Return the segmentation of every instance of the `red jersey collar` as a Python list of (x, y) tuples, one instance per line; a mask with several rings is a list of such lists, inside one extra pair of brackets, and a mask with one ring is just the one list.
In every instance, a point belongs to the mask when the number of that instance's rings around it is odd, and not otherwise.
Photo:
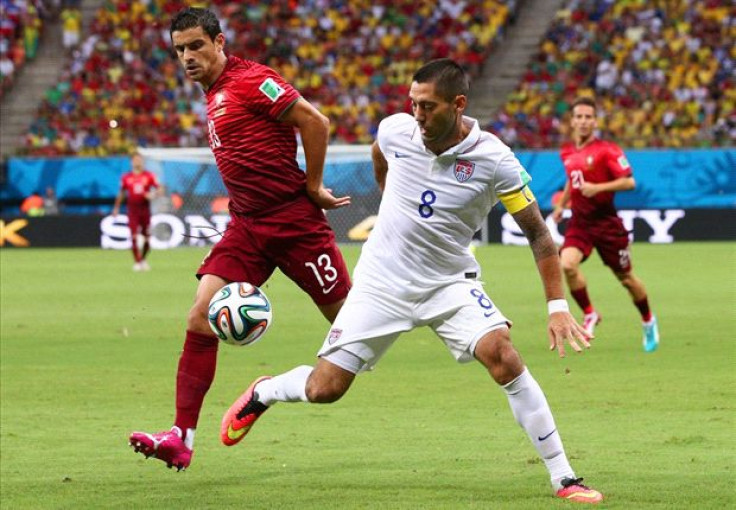
[(203, 91), (208, 95), (217, 88), (219, 88), (219, 84), (223, 77), (231, 68), (237, 64), (239, 59), (230, 55), (226, 55), (226, 63), (222, 71), (215, 81), (208, 88)]
[(581, 150), (591, 145), (599, 140), (594, 134), (584, 145), (578, 146), (576, 141), (574, 139), (572, 144), (574, 149), (577, 151)]

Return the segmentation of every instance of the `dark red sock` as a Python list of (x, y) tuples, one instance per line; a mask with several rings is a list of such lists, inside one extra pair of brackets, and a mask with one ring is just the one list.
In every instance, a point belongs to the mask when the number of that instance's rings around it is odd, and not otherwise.
[(132, 246), (132, 250), (134, 258), (136, 263), (140, 262), (142, 260), (137, 244), (134, 239)]
[(638, 301), (634, 301), (635, 305), (639, 311), (644, 322), (648, 322), (652, 319), (652, 314), (650, 310), (647, 297), (645, 297)]
[(215, 376), (217, 353), (219, 341), (214, 335), (206, 335), (190, 331), (187, 331), (183, 350), (178, 365), (176, 392), (176, 416), (175, 423), (185, 434), (187, 428), (196, 428), (201, 408), (205, 397)]
[(587, 291), (587, 287), (585, 286), (575, 290), (571, 290), (571, 294), (575, 301), (585, 314), (593, 313), (594, 309), (590, 301)]
[(150, 249), (150, 244), (148, 238), (146, 238), (143, 246), (142, 255), (142, 259), (145, 259)]

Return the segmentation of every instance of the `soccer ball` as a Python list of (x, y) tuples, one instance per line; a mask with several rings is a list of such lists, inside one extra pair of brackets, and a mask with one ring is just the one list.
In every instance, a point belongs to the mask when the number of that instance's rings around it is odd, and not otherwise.
[(223, 287), (214, 295), (209, 304), (208, 321), (211, 328), (220, 340), (228, 344), (240, 346), (251, 345), (260, 339), (268, 329), (272, 321), (272, 310), (271, 305), (266, 295), (260, 288), (245, 282), (233, 282)]

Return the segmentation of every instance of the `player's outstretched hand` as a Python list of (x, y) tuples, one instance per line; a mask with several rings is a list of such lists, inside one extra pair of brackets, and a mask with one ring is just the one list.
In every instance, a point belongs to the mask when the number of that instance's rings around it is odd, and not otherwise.
[(562, 221), (563, 217), (563, 209), (559, 208), (555, 208), (553, 211), (552, 217), (554, 222), (558, 224)]
[(595, 183), (583, 182), (580, 187), (580, 191), (582, 195), (589, 198), (597, 195), (600, 191), (600, 185)]
[(322, 186), (316, 191), (308, 191), (311, 200), (322, 209), (329, 210), (338, 208), (350, 205), (351, 201), (351, 196), (340, 197), (336, 197), (332, 194), (332, 190)]
[(565, 339), (569, 343), (573, 350), (579, 353), (583, 350), (579, 344), (586, 348), (590, 347), (589, 339), (592, 338), (585, 330), (573, 317), (569, 312), (561, 311), (550, 314), (548, 324), (548, 334), (550, 341), (550, 350), (557, 349), (560, 357), (565, 357)]

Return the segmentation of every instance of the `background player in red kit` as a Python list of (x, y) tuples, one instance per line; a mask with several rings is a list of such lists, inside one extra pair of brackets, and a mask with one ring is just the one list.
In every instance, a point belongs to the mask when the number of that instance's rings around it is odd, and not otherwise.
[[(113, 207), (112, 215), (117, 216), (124, 197), (126, 201), (128, 221), (131, 235), (132, 250), (135, 261), (133, 271), (148, 271), (150, 267), (145, 259), (150, 249), (150, 236), (151, 202), (159, 185), (157, 178), (154, 174), (144, 169), (143, 157), (139, 154), (134, 154), (131, 159), (131, 171), (123, 175), (121, 179), (121, 186)], [(139, 248), (138, 241), (138, 235), (143, 236), (143, 246)]]
[(592, 335), (596, 324), (601, 321), (601, 317), (593, 306), (588, 295), (586, 280), (579, 267), (595, 248), (605, 263), (629, 292), (642, 317), (644, 350), (648, 353), (657, 349), (659, 342), (658, 322), (650, 310), (646, 290), (643, 283), (632, 271), (629, 248), (629, 236), (614, 206), (614, 192), (634, 189), (635, 183), (630, 166), (621, 148), (614, 143), (598, 139), (595, 135), (596, 121), (596, 106), (593, 98), (583, 97), (573, 101), (571, 112), (572, 143), (565, 144), (560, 151), (567, 178), (563, 194), (553, 213), (554, 220), (560, 223), (564, 209), (571, 201), (572, 216), (567, 227), (561, 253), (561, 263), (571, 294), (584, 313), (583, 326)]
[[(216, 16), (205, 9), (187, 8), (174, 15), (170, 29), (172, 44), (187, 76), (202, 85), (206, 96), (210, 146), (229, 195), (231, 220), (222, 240), (216, 244), (197, 272), (199, 281), (194, 304), (188, 315), (186, 337), (178, 367), (176, 391), (176, 417), (171, 431), (157, 433), (133, 432), (129, 442), (138, 453), (155, 457), (180, 470), (190, 464), (195, 430), (203, 401), (215, 374), (218, 342), (207, 322), (208, 303), (216, 291), (230, 281), (247, 281), (260, 287), (277, 267), (309, 294), (324, 316), (332, 323), (350, 288), (349, 272), (322, 209), (332, 209), (350, 204), (350, 197), (335, 197), (322, 184), (323, 169), (329, 135), (329, 121), (273, 70), (257, 63), (224, 54), (225, 39)], [(297, 145), (295, 127), (300, 130), (306, 161), (306, 173), (299, 169), (296, 159)]]

